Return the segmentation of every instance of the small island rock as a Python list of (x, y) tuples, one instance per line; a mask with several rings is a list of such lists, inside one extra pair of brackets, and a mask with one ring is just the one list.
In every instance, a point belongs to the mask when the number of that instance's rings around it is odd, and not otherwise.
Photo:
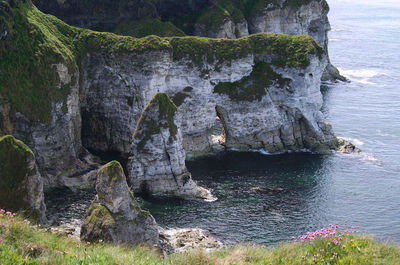
[(174, 119), (177, 108), (168, 96), (163, 93), (157, 93), (145, 108), (139, 121), (133, 137), (132, 151), (133, 155), (128, 162), (129, 180), (132, 189), (136, 192), (142, 192), (150, 194), (169, 194), (178, 196), (203, 198), (207, 200), (216, 200), (209, 191), (199, 186), (192, 180), (190, 172), (187, 169), (185, 163), (185, 150), (183, 149), (181, 132)]

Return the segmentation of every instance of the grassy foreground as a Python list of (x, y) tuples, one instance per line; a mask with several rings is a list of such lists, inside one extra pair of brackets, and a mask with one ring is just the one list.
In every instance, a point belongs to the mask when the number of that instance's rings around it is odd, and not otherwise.
[(335, 244), (333, 238), (320, 238), (307, 243), (288, 243), (282, 244), (277, 247), (266, 248), (262, 246), (241, 244), (233, 247), (227, 247), (211, 253), (196, 251), (171, 255), (164, 258), (158, 253), (145, 247), (137, 247), (119, 246), (108, 244), (90, 244), (82, 243), (68, 237), (48, 232), (43, 228), (29, 224), (30, 222), (10, 213), (0, 212), (0, 264), (141, 264), (383, 264), (387, 265), (394, 264), (400, 264), (400, 247), (384, 243), (378, 243), (370, 237), (351, 234), (344, 235), (339, 244)]

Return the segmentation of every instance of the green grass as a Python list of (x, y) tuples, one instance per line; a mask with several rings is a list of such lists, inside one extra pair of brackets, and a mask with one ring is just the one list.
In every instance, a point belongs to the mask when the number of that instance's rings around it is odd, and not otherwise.
[(209, 253), (199, 250), (194, 250), (189, 252), (173, 254), (162, 258), (160, 254), (146, 247), (132, 247), (120, 245), (93, 243), (89, 244), (80, 242), (62, 235), (53, 234), (39, 227), (27, 224), (19, 217), (7, 217), (3, 214), (0, 218), (0, 264), (7, 264), (146, 264), (191, 264), (195, 265), (216, 264), (372, 264), (383, 264), (387, 265), (400, 264), (400, 246), (375, 241), (371, 236), (349, 235), (342, 241), (342, 246), (335, 245), (328, 239), (320, 239), (310, 243), (284, 243), (276, 247), (265, 247), (257, 245), (240, 244), (232, 247), (226, 247), (214, 252)]
[(152, 18), (148, 18), (141, 21), (133, 21), (123, 22), (118, 25), (113, 31), (115, 34), (130, 36), (138, 38), (145, 37), (149, 35), (155, 35), (161, 37), (185, 36), (185, 33), (170, 22), (164, 22), (157, 19)]

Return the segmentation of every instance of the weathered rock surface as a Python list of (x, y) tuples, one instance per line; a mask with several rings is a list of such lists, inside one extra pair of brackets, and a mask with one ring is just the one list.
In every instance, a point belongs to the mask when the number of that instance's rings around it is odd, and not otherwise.
[(38, 221), (45, 221), (46, 219), (45, 213), (46, 209), (44, 201), (43, 188), (43, 183), (38, 168), (36, 164), (35, 157), (31, 150), (22, 142), (9, 135), (7, 135), (0, 138), (0, 207), (12, 211), (21, 211), (26, 215)]
[(200, 249), (207, 251), (217, 250), (219, 248), (223, 247), (223, 243), (217, 238), (208, 231), (201, 229), (171, 229), (167, 230), (161, 231), (160, 236), (166, 239), (167, 243), (170, 248), (170, 252), (184, 252), (189, 250)]
[[(326, 151), (335, 145), (336, 139), (329, 125), (324, 122), (320, 109), (322, 105), (322, 96), (320, 92), (320, 79), (327, 62), (326, 56), (308, 55), (308, 63), (301, 67), (281, 67), (273, 65), (275, 60), (272, 54), (250, 54), (244, 57), (223, 62), (202, 60), (198, 65), (187, 59), (175, 60), (168, 51), (157, 51), (139, 55), (135, 54), (113, 55), (98, 53), (88, 54), (84, 61), (82, 82), (84, 99), (83, 108), (83, 132), (85, 145), (104, 152), (109, 147), (122, 153), (129, 154), (131, 139), (142, 110), (156, 92), (164, 92), (177, 101), (178, 107), (175, 120), (182, 133), (184, 150), (190, 155), (200, 155), (209, 153), (212, 149), (212, 141), (209, 137), (209, 131), (215, 124), (217, 115), (221, 118), (226, 134), (226, 147), (244, 150), (263, 148), (268, 151), (298, 150), (304, 148), (320, 151)], [(244, 96), (229, 96), (229, 90)], [(257, 89), (253, 89), (253, 83), (257, 83)], [(187, 45), (198, 45), (188, 41)], [(251, 40), (258, 38), (256, 34)], [(218, 87), (222, 89), (218, 94)]]
[(152, 245), (158, 243), (159, 235), (157, 224), (149, 212), (145, 211), (140, 208), (131, 191), (129, 190), (123, 170), (118, 161), (112, 161), (104, 166), (98, 171), (96, 185), (97, 194), (95, 199), (92, 203), (81, 229), (81, 240), (92, 242), (96, 242), (100, 240), (108, 242), (135, 244), (147, 244)]
[(177, 108), (167, 95), (163, 93), (157, 93), (146, 107), (142, 114), (133, 137), (132, 152), (132, 156), (128, 162), (129, 182), (134, 191), (152, 194), (162, 193), (180, 196), (205, 198), (203, 199), (214, 200), (214, 198), (208, 190), (198, 186), (192, 179), (185, 165), (185, 152), (183, 148), (181, 131), (176, 124), (175, 115)]
[(361, 150), (352, 143), (344, 138), (338, 137), (338, 143), (337, 152), (347, 154), (351, 154), (363, 152)]

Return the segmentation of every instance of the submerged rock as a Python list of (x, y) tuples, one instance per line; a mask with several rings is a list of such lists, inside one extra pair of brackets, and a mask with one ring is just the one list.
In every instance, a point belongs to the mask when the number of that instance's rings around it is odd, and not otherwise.
[(128, 163), (129, 181), (133, 191), (155, 194), (159, 193), (190, 197), (197, 197), (211, 200), (214, 199), (209, 191), (199, 186), (192, 180), (190, 172), (187, 169), (185, 163), (185, 151), (182, 145), (182, 136), (180, 130), (176, 124), (175, 119), (176, 107), (169, 97), (163, 93), (157, 93), (146, 107), (142, 114), (133, 137), (132, 156)]
[(43, 184), (35, 159), (33, 152), (23, 142), (16, 139), (12, 135), (7, 135), (0, 138), (0, 207), (11, 211), (21, 211), (27, 216), (38, 221), (46, 221), (45, 211), (46, 209), (44, 201), (43, 188)]
[(95, 242), (101, 240), (108, 242), (135, 244), (146, 244), (153, 245), (158, 243), (159, 236), (158, 227), (154, 219), (149, 212), (145, 211), (140, 208), (131, 191), (129, 190), (123, 170), (119, 162), (113, 161), (104, 166), (98, 171), (96, 185), (97, 194), (89, 209), (88, 214), (81, 228), (81, 240), (91, 242)]

